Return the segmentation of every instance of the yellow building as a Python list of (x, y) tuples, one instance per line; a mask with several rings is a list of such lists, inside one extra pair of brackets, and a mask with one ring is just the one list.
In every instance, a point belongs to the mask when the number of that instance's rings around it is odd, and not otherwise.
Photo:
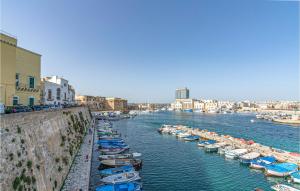
[(17, 46), (17, 38), (1, 33), (0, 34), (0, 40), (1, 44), (0, 48), (1, 52), (0, 75), (0, 103), (4, 103), (7, 107), (8, 106), (20, 104), (25, 105), (35, 105), (40, 104), (40, 93), (41, 59), (41, 55), (38, 54)]
[(106, 100), (105, 109), (111, 111), (127, 111), (127, 100), (120, 98), (110, 97), (112, 98), (106, 98)]

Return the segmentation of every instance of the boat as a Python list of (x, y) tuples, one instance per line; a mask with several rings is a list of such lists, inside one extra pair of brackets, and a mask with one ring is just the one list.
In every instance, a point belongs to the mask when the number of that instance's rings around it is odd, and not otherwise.
[(201, 137), (196, 135), (192, 135), (190, 136), (189, 136), (182, 138), (186, 141), (195, 141), (199, 139)]
[(243, 155), (247, 153), (248, 152), (247, 149), (236, 149), (229, 151), (225, 152), (225, 158), (230, 159), (234, 159), (238, 158), (238, 157)]
[(98, 140), (97, 143), (97, 144), (106, 143), (124, 143), (124, 140), (122, 139), (106, 139), (102, 140)]
[(127, 183), (111, 184), (99, 186), (96, 189), (96, 191), (142, 191), (141, 185), (137, 183), (133, 182), (129, 182)]
[(218, 153), (221, 155), (224, 155), (226, 151), (227, 152), (232, 150), (235, 148), (232, 146), (227, 146), (225, 147), (221, 147), (218, 149)]
[(101, 160), (101, 164), (102, 166), (115, 167), (126, 166), (131, 165), (137, 170), (141, 168), (142, 166), (142, 160), (138, 159), (111, 159), (107, 160)]
[(193, 109), (185, 109), (182, 111), (187, 112), (193, 112)]
[(129, 149), (127, 148), (103, 148), (99, 149), (99, 151), (105, 154), (110, 155), (119, 154), (124, 152)]
[(240, 156), (240, 161), (241, 163), (246, 165), (250, 165), (251, 161), (258, 158), (260, 155), (260, 153), (255, 152), (251, 152), (249, 153), (248, 153), (244, 155)]
[(300, 190), (287, 185), (281, 184), (277, 184), (271, 187), (271, 188), (276, 191), (300, 191)]
[(140, 180), (142, 178), (139, 176), (139, 172), (135, 171), (131, 172), (127, 172), (119, 174), (117, 174), (105, 177), (100, 180), (105, 183), (110, 183), (114, 184), (118, 183), (131, 182)]
[(114, 159), (120, 159), (131, 158), (140, 157), (141, 155), (141, 153), (126, 153), (128, 154), (124, 154), (108, 155), (101, 155), (99, 156), (99, 160), (103, 160)]
[(265, 168), (265, 173), (267, 176), (271, 176), (284, 177), (290, 175), (292, 173), (297, 171), (298, 167), (299, 166), (293, 163), (278, 163), (280, 164), (275, 164), (267, 165)]
[(256, 121), (253, 119), (251, 119), (250, 122), (253, 123)]
[(292, 182), (296, 183), (300, 183), (300, 171), (296, 171), (296, 172), (291, 173), (291, 176)]
[(200, 141), (198, 144), (199, 147), (204, 147), (206, 145), (214, 144), (217, 142), (214, 140), (203, 140), (205, 141)]
[(267, 165), (274, 164), (272, 163), (276, 162), (276, 158), (273, 156), (268, 156), (264, 157), (261, 157), (257, 159), (252, 160), (250, 163), (250, 168), (257, 169), (264, 169)]
[(186, 132), (182, 132), (176, 135), (178, 136), (176, 137), (180, 138), (184, 138), (190, 136), (191, 136), (191, 134)]
[(127, 166), (123, 166), (114, 168), (110, 168), (102, 170), (99, 171), (100, 175), (103, 176), (107, 176), (117, 174), (128, 172), (130, 172), (134, 171), (134, 170), (133, 166), (129, 165)]
[(129, 146), (125, 144), (124, 145), (122, 144), (103, 144), (99, 145), (99, 148), (104, 149), (116, 149), (120, 148), (120, 149), (124, 148), (125, 149), (129, 149)]
[(204, 148), (205, 152), (217, 152), (218, 150), (221, 146), (217, 143), (213, 144), (205, 145)]

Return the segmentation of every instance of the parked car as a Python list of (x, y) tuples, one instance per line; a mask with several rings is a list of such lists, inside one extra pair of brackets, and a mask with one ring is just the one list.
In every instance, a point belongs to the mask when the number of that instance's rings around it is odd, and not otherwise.
[(43, 105), (42, 107), (42, 111), (43, 110), (47, 111), (50, 110), (50, 106), (48, 105)]
[(33, 111), (31, 107), (23, 105), (15, 105), (17, 106), (13, 106), (13, 110), (15, 110), (15, 113), (24, 112), (29, 112)]
[(43, 110), (43, 106), (41, 105), (35, 105), (31, 107), (33, 110), (34, 111), (39, 111)]
[(0, 114), (4, 114), (5, 112), (5, 105), (2, 103), (0, 103)]

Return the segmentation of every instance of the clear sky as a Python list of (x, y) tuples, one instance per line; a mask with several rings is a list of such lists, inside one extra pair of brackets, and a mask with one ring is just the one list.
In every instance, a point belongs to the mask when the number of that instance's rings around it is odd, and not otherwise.
[(198, 98), (229, 100), (299, 100), (299, 2), (295, 1), (217, 0), (76, 0), (28, 0), (24, 1), (14, 0), (2, 0), (1, 11), (1, 29), (18, 37), (18, 45), (42, 54), (42, 76), (57, 75), (65, 77), (75, 88), (77, 93), (94, 95), (122, 97), (127, 98), (131, 102), (171, 102), (174, 98), (176, 87), (186, 87), (190, 88), (191, 97)]

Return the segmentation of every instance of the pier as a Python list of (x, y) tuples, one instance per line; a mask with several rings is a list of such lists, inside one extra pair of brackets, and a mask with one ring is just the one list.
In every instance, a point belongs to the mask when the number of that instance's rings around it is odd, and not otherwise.
[(257, 152), (261, 154), (263, 156), (273, 156), (280, 162), (287, 162), (294, 163), (298, 165), (300, 165), (300, 154), (298, 153), (281, 150), (277, 149), (257, 143), (256, 144), (253, 140), (247, 141), (241, 138), (236, 138), (229, 135), (219, 135), (218, 133), (209, 131), (204, 129), (192, 128), (186, 126), (180, 125), (176, 125), (176, 129), (185, 131), (192, 134), (193, 135), (197, 135), (203, 138), (208, 139), (214, 140), (218, 142), (225, 142), (226, 144), (234, 146), (236, 148), (241, 148), (246, 149), (250, 152)]
[(77, 191), (77, 190), (81, 191), (85, 191), (89, 190), (89, 184), (91, 165), (91, 160), (93, 144), (94, 132), (95, 127), (95, 123), (93, 120), (90, 127), (88, 130), (86, 135), (76, 156), (71, 167), (68, 175), (61, 190), (64, 191), (68, 191), (72, 190)]

